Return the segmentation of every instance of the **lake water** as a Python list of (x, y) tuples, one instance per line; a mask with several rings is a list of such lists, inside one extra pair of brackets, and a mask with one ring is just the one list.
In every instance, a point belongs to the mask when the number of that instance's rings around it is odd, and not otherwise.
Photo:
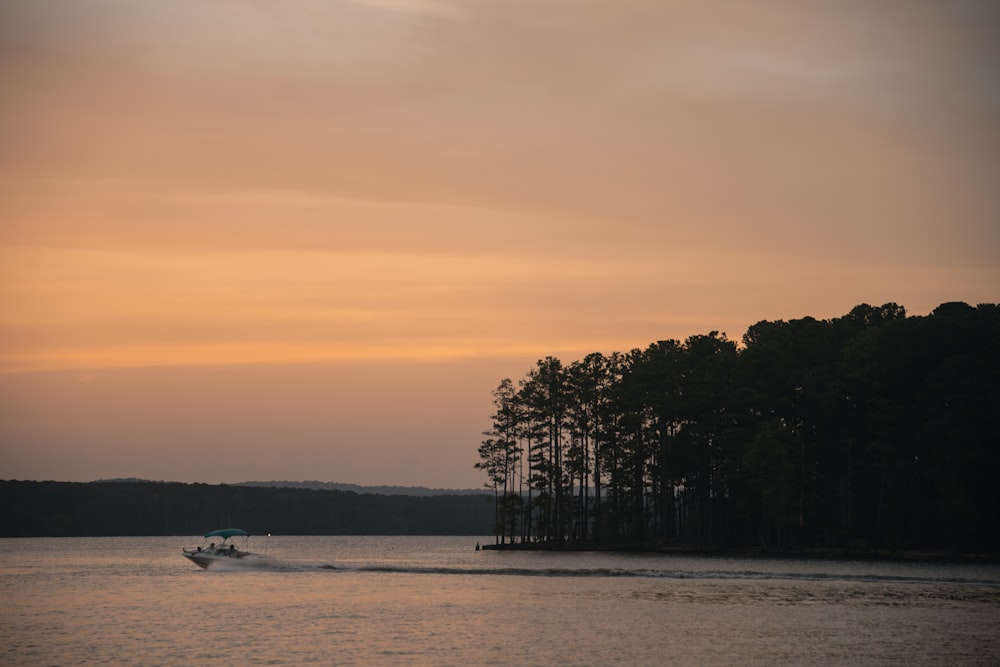
[(264, 562), (241, 561), (223, 569), (203, 570), (180, 556), (181, 547), (200, 544), (194, 537), (0, 539), (0, 665), (139, 664), (426, 665), (1000, 665), (1000, 566), (725, 558), (660, 555), (475, 551), (473, 537), (286, 537), (254, 538), (250, 548), (268, 553)]

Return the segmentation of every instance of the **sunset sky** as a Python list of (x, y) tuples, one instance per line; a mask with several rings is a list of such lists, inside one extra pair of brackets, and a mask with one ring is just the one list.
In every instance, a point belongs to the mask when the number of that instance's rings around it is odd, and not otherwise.
[(125, 477), (218, 483), (255, 479), (296, 479), (469, 488), (485, 481), (472, 465), (491, 410), (491, 391), (503, 377), (520, 378), (539, 357), (575, 358), (718, 330), (737, 340), (758, 320), (838, 317), (860, 303), (896, 302), (918, 316), (947, 301), (1000, 302), (1000, 2), (902, 0), (713, 2), (546, 0), (228, 0), (3, 0), (0, 17), (0, 478), (74, 480)]

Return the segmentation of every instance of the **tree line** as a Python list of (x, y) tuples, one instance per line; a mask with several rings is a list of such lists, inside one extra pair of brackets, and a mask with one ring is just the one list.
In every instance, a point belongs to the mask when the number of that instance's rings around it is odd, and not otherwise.
[(137, 481), (88, 483), (20, 481), (0, 481), (0, 537), (201, 535), (213, 529), (236, 526), (255, 534), (316, 535), (489, 535), (492, 524), (492, 510), (484, 495), (392, 496), (329, 490)]
[(944, 303), (926, 317), (907, 316), (903, 307), (890, 302), (881, 306), (859, 305), (842, 318), (762, 321), (749, 328), (740, 345), (717, 332), (655, 343), (626, 353), (592, 354), (566, 365), (552, 355), (540, 360), (517, 383), (505, 378), (493, 392), (492, 426), (479, 446), (477, 463), (493, 492), (495, 529), (498, 544), (687, 546), (701, 548), (751, 548), (777, 552), (819, 549), (858, 553), (905, 550), (1000, 551), (1000, 420), (1000, 304)]

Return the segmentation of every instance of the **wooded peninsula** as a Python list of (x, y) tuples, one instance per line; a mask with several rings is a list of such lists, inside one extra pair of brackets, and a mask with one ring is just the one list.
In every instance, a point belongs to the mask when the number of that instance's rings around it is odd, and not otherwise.
[(644, 548), (746, 549), (771, 553), (822, 552), (861, 555), (925, 551), (941, 553), (998, 553), (1000, 539), (1000, 304), (944, 303), (927, 316), (907, 316), (904, 308), (889, 302), (881, 306), (859, 305), (845, 316), (829, 320), (762, 321), (749, 328), (740, 345), (717, 332), (655, 343), (626, 353), (593, 354), (567, 365), (552, 356), (539, 360), (518, 383), (505, 378), (494, 391), (492, 426), (479, 448), (479, 462), (495, 498), (496, 542), (509, 548)]

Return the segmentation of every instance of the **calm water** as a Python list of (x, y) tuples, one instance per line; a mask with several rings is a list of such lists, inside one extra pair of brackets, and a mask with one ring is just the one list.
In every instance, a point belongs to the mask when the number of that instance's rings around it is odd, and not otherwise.
[(266, 563), (239, 563), (222, 570), (202, 570), (180, 556), (180, 547), (200, 544), (199, 538), (0, 539), (0, 665), (136, 664), (153, 665), (197, 664), (466, 665), (990, 665), (1000, 664), (1000, 570), (999, 566), (762, 560), (640, 555), (475, 552), (476, 537), (276, 537), (255, 539), (254, 551), (267, 551)]

